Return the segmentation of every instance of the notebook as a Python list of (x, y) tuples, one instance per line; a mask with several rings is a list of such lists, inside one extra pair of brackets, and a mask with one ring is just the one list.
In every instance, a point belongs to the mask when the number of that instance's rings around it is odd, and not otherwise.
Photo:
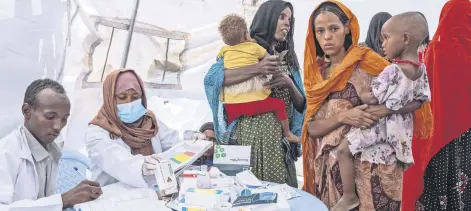
[(176, 175), (178, 175), (177, 172), (190, 165), (196, 161), (200, 157), (212, 146), (212, 142), (201, 140), (196, 141), (184, 141), (177, 144), (168, 150), (160, 154), (159, 155), (160, 159), (169, 160), (172, 166), (172, 168)]

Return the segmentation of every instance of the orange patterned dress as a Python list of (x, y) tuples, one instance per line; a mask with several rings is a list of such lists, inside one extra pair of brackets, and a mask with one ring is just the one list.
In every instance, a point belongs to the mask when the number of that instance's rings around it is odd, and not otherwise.
[[(388, 165), (376, 164), (365, 161), (361, 162), (359, 156), (354, 158), (355, 168), (355, 180), (357, 192), (360, 199), (361, 203), (357, 210), (364, 211), (372, 211), (376, 210), (387, 211), (399, 211), (401, 206), (402, 184), (402, 174), (404, 170), (404, 164), (398, 162)], [(315, 179), (314, 184), (316, 196), (324, 202), (329, 209), (333, 207), (341, 197), (343, 191), (338, 162), (336, 158), (336, 150), (341, 141), (345, 141), (345, 136), (350, 131), (350, 126), (344, 125), (321, 138), (310, 140), (316, 142), (317, 149), (317, 153), (309, 153), (303, 156), (311, 156), (318, 155), (315, 157), (308, 157), (307, 160), (312, 161), (308, 165), (314, 165), (315, 173)], [(362, 104), (359, 98), (358, 90), (369, 90), (372, 76), (358, 68), (354, 71), (346, 87), (342, 91), (331, 93), (322, 105), (312, 120), (326, 119), (339, 113), (345, 111)]]

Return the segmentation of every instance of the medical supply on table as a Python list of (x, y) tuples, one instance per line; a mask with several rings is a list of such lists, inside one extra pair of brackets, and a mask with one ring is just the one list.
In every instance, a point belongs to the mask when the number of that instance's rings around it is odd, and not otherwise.
[(251, 155), (251, 146), (244, 146), (222, 145), (216, 145), (214, 150), (213, 161), (213, 166), (218, 168), (223, 174), (230, 176), (234, 176), (238, 173), (250, 169)]
[(274, 185), (270, 185), (270, 189), (273, 189), (277, 191), (280, 195), (284, 195), (288, 201), (289, 200), (293, 198), (300, 197), (301, 197), (301, 195), (293, 189), (293, 188), (286, 184), (278, 184)]
[(168, 210), (165, 205), (164, 201), (158, 199), (158, 197), (154, 190), (150, 188), (135, 188), (119, 182), (114, 184), (108, 185), (102, 188), (103, 193), (98, 199), (91, 201), (75, 205), (74, 209), (78, 211), (79, 209), (83, 211), (106, 211), (110, 210), (115, 211), (125, 211), (134, 210), (145, 211), (164, 210)]
[(224, 201), (223, 200), (223, 192), (222, 190), (214, 189), (205, 189), (191, 188), (186, 191), (184, 199), (185, 204), (193, 206), (199, 206), (209, 208), (220, 208), (222, 205)]
[(247, 170), (240, 173), (236, 174), (236, 181), (240, 183), (240, 184), (248, 187), (249, 188), (257, 188), (263, 186), (263, 183), (249, 170)]
[(159, 154), (159, 157), (163, 160), (168, 160), (171, 162), (172, 168), (176, 175), (177, 175), (181, 172), (179, 171), (184, 169), (193, 163), (199, 158), (212, 146), (212, 142), (201, 140), (195, 141), (197, 142), (192, 141), (188, 141), (180, 142), (175, 145), (168, 150), (164, 152)]
[(227, 177), (227, 175), (226, 175), (219, 170), (218, 168), (213, 166), (213, 167), (210, 168), (209, 172), (210, 176), (212, 179), (217, 178), (215, 179), (220, 178)]
[(210, 189), (211, 187), (211, 180), (208, 172), (193, 170), (185, 170), (183, 174), (183, 181), (181, 184), (181, 189), (180, 194), (184, 194), (184, 190), (191, 188)]
[(278, 194), (274, 192), (266, 192), (262, 193), (257, 193), (246, 196), (242, 195), (239, 196), (232, 204), (233, 207), (242, 206), (253, 205), (264, 204), (275, 203), (277, 202)]
[(205, 174), (201, 174), (197, 176), (197, 188), (202, 189), (210, 189), (211, 187), (211, 179), (208, 172), (207, 171), (203, 173)]
[(201, 165), (200, 170), (200, 171), (207, 172), (208, 172), (208, 166), (206, 165)]
[(227, 203), (223, 203), (223, 205), (219, 208), (210, 208), (199, 206), (188, 205), (184, 203), (179, 203), (178, 207), (178, 211), (232, 211), (231, 208), (231, 204), (226, 202)]
[(176, 177), (171, 165), (170, 161), (166, 160), (161, 160), (156, 169), (155, 176), (159, 190), (159, 194), (163, 196), (171, 195), (172, 194), (178, 192), (178, 187)]

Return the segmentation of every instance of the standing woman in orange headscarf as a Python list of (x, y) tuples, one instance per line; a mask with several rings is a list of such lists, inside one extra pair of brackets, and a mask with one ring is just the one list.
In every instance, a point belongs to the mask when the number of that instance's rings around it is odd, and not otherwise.
[[(360, 30), (357, 17), (345, 6), (338, 1), (324, 1), (314, 11), (309, 22), (305, 48), (304, 81), (307, 97), (307, 108), (303, 132), (304, 190), (319, 197), (330, 209), (334, 207), (342, 196), (343, 192), (355, 193), (355, 188), (360, 201), (359, 210), (365, 211), (382, 210), (394, 211), (400, 209), (402, 190), (402, 174), (404, 170), (404, 165), (398, 161), (388, 165), (376, 163), (368, 160), (360, 160), (359, 156), (351, 157), (354, 162), (354, 166), (347, 166), (348, 169), (340, 169), (337, 155), (340, 143), (345, 143), (346, 135), (352, 127), (369, 128), (376, 120), (394, 113), (383, 105), (362, 105), (359, 95), (370, 90), (372, 76), (377, 76), (389, 63), (379, 55), (369, 48), (357, 46)], [(421, 106), (421, 102), (413, 101), (397, 112), (406, 113), (413, 112)], [(355, 171), (354, 184), (342, 184), (346, 176), (343, 172), (351, 172)], [(336, 209), (353, 209), (355, 204), (341, 206), (337, 205)]]
[(471, 171), (471, 58), (471, 0), (450, 0), (444, 6), (441, 13), (438, 27), (426, 51), (425, 59), (432, 96), (432, 107), (435, 129), (433, 137), (428, 140), (413, 140), (413, 153), (415, 164), (404, 173), (403, 211), (420, 210), (471, 210), (471, 191), (470, 187)]

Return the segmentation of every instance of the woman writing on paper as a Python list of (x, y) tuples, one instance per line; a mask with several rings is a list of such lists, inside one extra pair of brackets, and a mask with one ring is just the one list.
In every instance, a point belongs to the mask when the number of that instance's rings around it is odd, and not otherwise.
[(159, 159), (156, 154), (160, 153), (169, 149), (179, 141), (178, 135), (177, 131), (172, 130), (163, 123), (157, 120), (153, 112), (147, 109), (147, 102), (142, 80), (133, 70), (127, 69), (120, 69), (112, 72), (106, 78), (103, 87), (103, 98), (104, 102), (102, 107), (95, 118), (91, 121), (86, 136), (86, 146), (92, 165), (91, 169), (93, 177), (92, 180), (99, 182), (102, 186), (118, 182), (121, 182), (131, 186), (142, 188), (150, 187), (156, 184), (154, 174)]

